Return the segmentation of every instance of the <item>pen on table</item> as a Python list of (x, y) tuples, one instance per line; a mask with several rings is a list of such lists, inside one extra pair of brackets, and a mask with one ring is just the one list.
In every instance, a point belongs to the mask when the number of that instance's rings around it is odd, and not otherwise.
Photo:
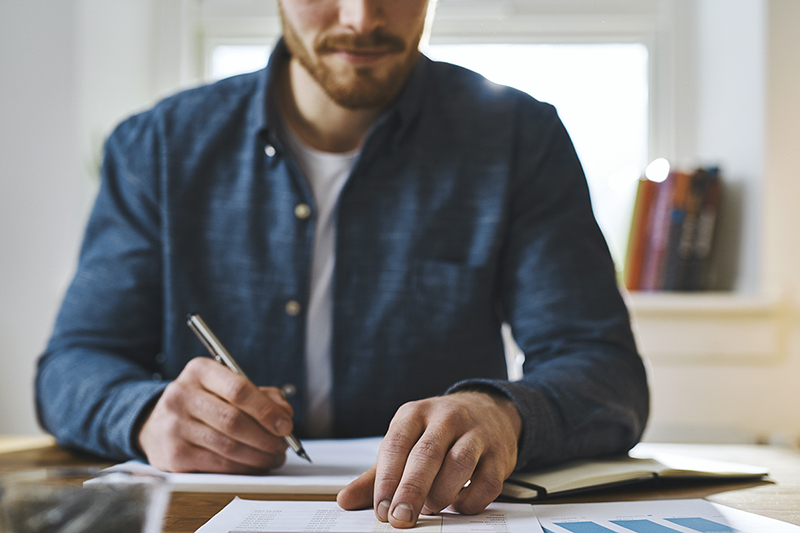
[[(215, 359), (219, 362), (223, 364), (235, 373), (249, 379), (227, 350), (209, 328), (198, 314), (189, 314), (187, 318), (187, 324)], [(292, 433), (284, 437), (284, 439), (296, 454), (310, 462), (312, 461), (304, 449), (301, 443)]]

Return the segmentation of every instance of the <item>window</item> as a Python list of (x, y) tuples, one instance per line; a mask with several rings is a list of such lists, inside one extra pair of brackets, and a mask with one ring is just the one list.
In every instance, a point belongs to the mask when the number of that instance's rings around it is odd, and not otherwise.
[(254, 44), (221, 44), (212, 48), (208, 64), (208, 71), (205, 76), (207, 80), (218, 80), (235, 75), (254, 71), (263, 68), (267, 61), (271, 50), (271, 46)]

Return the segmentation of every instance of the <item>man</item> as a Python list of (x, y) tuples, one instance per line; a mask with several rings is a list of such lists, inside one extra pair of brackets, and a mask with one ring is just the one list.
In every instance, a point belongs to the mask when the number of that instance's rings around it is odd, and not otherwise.
[[(463, 513), (477, 513), (496, 497), (510, 472), (576, 457), (623, 451), (638, 441), (648, 413), (647, 386), (605, 243), (592, 216), (585, 179), (566, 132), (551, 107), (457, 67), (432, 63), (418, 53), (428, 0), (279, 0), (284, 34), (265, 71), (182, 93), (123, 123), (107, 141), (103, 183), (88, 228), (76, 277), (67, 295), (36, 379), (41, 422), (65, 444), (112, 457), (141, 456), (165, 470), (263, 473), (285, 459), (284, 435), (350, 437), (386, 433), (376, 465), (339, 494), (339, 504), (348, 509), (374, 506), (377, 517), (397, 527), (413, 527), (420, 513), (436, 513), (449, 506)], [(259, 388), (209, 359), (184, 323), (186, 312), (200, 312)], [(499, 327), (507, 320), (527, 358), (522, 382), (507, 382)]]

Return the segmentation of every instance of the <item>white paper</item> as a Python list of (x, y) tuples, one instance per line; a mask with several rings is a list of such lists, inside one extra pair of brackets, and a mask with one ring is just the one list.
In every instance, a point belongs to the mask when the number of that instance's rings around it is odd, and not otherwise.
[(534, 504), (533, 509), (545, 533), (754, 533), (800, 533), (800, 527), (699, 499), (684, 500), (669, 500), (575, 504)]
[(174, 491), (185, 492), (235, 492), (301, 494), (335, 494), (373, 465), (376, 459), (381, 438), (313, 440), (303, 440), (303, 446), (314, 463), (309, 463), (288, 449), (286, 463), (281, 467), (265, 475), (254, 476), (193, 473), (166, 473), (139, 461), (131, 461), (110, 468), (114, 469), (125, 469), (148, 472), (159, 472), (166, 476), (169, 483)]
[[(282, 501), (256, 501), (236, 498), (195, 533), (376, 533), (392, 531), (411, 531), (396, 529), (377, 520), (373, 510), (345, 511), (334, 502)], [(530, 505), (493, 503), (482, 513), (470, 516), (447, 512), (432, 516), (421, 516), (416, 527), (412, 531), (416, 533), (542, 533)]]
[(710, 475), (729, 476), (733, 477), (746, 476), (766, 476), (770, 472), (764, 467), (696, 457), (682, 453), (675, 453), (675, 447), (668, 444), (652, 443), (640, 443), (630, 450), (629, 455), (635, 458), (652, 458), (668, 468), (678, 470), (696, 471)]

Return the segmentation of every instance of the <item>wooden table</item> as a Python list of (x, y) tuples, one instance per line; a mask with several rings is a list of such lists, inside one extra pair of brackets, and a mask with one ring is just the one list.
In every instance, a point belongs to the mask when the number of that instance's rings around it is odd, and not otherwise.
[[(548, 503), (648, 500), (655, 499), (702, 498), (742, 510), (800, 525), (800, 452), (792, 449), (766, 446), (726, 445), (671, 445), (669, 450), (681, 454), (757, 465), (769, 468), (771, 473), (768, 481), (708, 483), (686, 482), (668, 483), (656, 488), (641, 488), (627, 487), (595, 494), (550, 499)], [(164, 523), (164, 533), (192, 533), (221, 509), (233, 498), (234, 494), (204, 493), (174, 493)], [(108, 466), (108, 462), (64, 450), (46, 441), (37, 441), (34, 447), (14, 451), (0, 452), (0, 473), (35, 468), (70, 466)], [(333, 500), (332, 496), (299, 495), (279, 497), (274, 495), (237, 494), (243, 498), (258, 499), (302, 499)], [(0, 436), (0, 451), (9, 439)]]

